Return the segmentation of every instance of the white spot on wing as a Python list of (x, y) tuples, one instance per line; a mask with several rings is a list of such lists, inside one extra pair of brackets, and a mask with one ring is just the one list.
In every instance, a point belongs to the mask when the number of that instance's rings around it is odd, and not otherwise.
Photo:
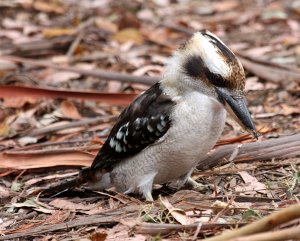
[(117, 132), (116, 137), (117, 139), (121, 140), (123, 138), (124, 134), (124, 131), (123, 133), (122, 128), (119, 128), (121, 129)]
[(116, 142), (115, 151), (118, 152), (122, 152), (122, 148), (119, 142)]
[(147, 127), (148, 131), (151, 133), (155, 130), (152, 128), (150, 124), (148, 124)]
[(116, 146), (116, 142), (113, 137), (112, 139), (111, 137), (110, 143), (109, 141), (109, 145), (112, 149), (113, 148)]
[(142, 119), (138, 118), (134, 121), (134, 124), (138, 127), (139, 127), (141, 120)]
[(161, 122), (160, 123), (164, 128), (166, 126), (167, 122), (166, 123), (165, 118), (166, 117), (162, 116), (160, 118)]
[(161, 132), (163, 131), (163, 127), (159, 122), (157, 125), (157, 129)]

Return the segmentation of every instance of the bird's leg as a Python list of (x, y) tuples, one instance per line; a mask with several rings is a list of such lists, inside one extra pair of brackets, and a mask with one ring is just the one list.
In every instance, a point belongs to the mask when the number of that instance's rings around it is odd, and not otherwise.
[(139, 185), (138, 183), (139, 192), (143, 194), (143, 195), (147, 201), (152, 201), (154, 200), (152, 196), (152, 189), (154, 178), (157, 173), (155, 172), (151, 172), (147, 174), (141, 177), (140, 176), (140, 180), (138, 180)]
[(147, 202), (148, 201), (152, 201), (153, 203), (154, 200), (152, 196), (151, 191), (149, 191), (143, 194)]
[(195, 180), (191, 178), (193, 177), (188, 177), (187, 182), (187, 183), (193, 187), (193, 189), (195, 189), (199, 191), (203, 191), (208, 189), (209, 187), (209, 185), (204, 185), (195, 181)]
[(212, 185), (204, 185), (200, 183), (199, 183), (192, 178), (191, 176), (194, 169), (194, 168), (192, 169), (186, 174), (185, 179), (185, 183), (187, 183), (192, 186), (192, 188), (197, 190), (200, 191), (204, 191), (212, 187), (210, 186)]

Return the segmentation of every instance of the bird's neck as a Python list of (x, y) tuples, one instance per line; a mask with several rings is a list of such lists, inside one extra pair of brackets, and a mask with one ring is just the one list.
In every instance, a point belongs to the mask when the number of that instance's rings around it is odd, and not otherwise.
[(172, 71), (168, 68), (160, 82), (163, 87), (165, 93), (169, 95), (172, 99), (180, 98), (192, 92), (196, 92), (209, 96), (209, 97), (217, 99), (217, 94), (215, 90), (212, 86), (208, 86), (204, 81), (198, 80), (194, 80), (182, 73), (181, 74), (177, 67)]

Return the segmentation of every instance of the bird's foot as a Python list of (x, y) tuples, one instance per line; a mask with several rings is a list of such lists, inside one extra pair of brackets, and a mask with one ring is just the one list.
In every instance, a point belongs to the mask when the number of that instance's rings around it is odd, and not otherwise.
[(150, 201), (153, 202), (154, 200), (152, 196), (151, 192), (147, 192), (143, 194), (145, 195), (144, 196), (146, 200), (146, 201)]
[(204, 185), (200, 183), (197, 182), (190, 177), (187, 179), (187, 183), (193, 187), (193, 189), (197, 190), (198, 191), (207, 191), (208, 189), (212, 189), (213, 187), (213, 185), (209, 184), (208, 185)]

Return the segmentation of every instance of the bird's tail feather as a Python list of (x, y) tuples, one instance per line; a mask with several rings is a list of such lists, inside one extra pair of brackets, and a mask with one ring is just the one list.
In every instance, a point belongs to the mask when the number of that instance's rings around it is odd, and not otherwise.
[(72, 179), (60, 182), (61, 183), (56, 183), (56, 184), (49, 187), (45, 190), (42, 193), (43, 196), (50, 197), (56, 196), (61, 193), (66, 191), (84, 184), (87, 182), (88, 182), (93, 179), (94, 175), (94, 173), (90, 168), (86, 168), (82, 170), (81, 170), (77, 176)]

